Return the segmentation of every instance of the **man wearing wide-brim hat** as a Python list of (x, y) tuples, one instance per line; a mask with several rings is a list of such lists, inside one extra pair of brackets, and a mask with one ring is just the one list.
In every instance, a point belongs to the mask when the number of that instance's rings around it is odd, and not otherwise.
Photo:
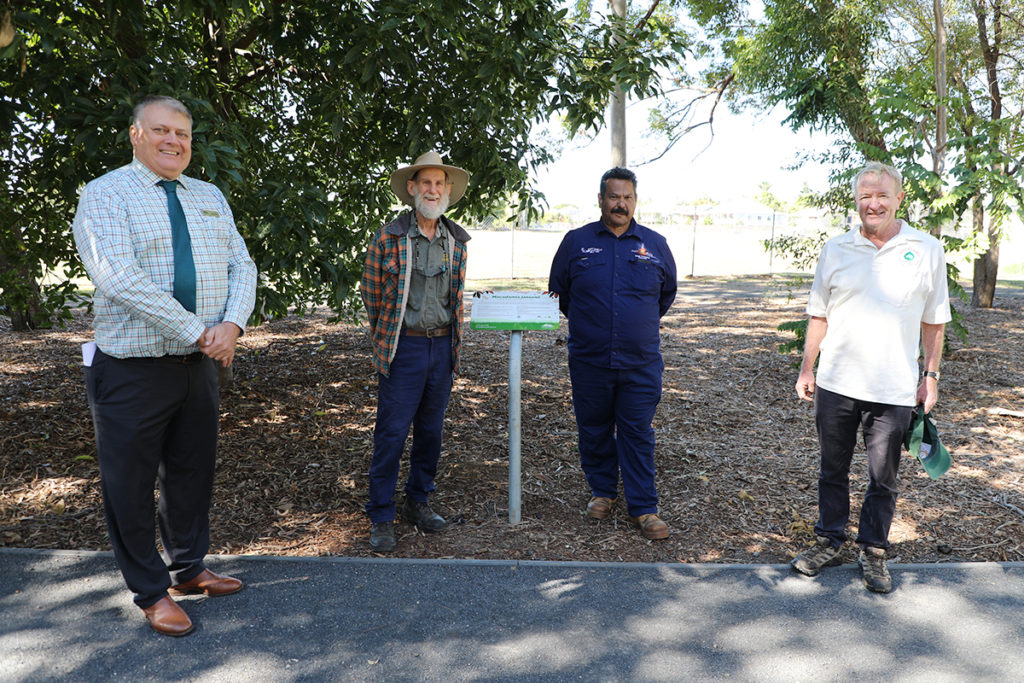
[(438, 152), (429, 151), (391, 175), (391, 187), (397, 197), (412, 208), (376, 232), (368, 248), (360, 289), (370, 327), (375, 367), (378, 372), (378, 403), (366, 509), (372, 525), (369, 545), (379, 553), (395, 549), (395, 494), (401, 455), (411, 425), (414, 431), (401, 517), (426, 533), (443, 530), (447, 522), (428, 505), (440, 456), (444, 414), (459, 361), (468, 232), (442, 214), (465, 195), (470, 173), (460, 168), (444, 164)]

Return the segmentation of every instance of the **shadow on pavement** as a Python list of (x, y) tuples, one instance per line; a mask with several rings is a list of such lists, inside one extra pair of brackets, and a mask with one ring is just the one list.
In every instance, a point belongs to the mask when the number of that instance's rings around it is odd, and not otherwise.
[(1018, 679), (1024, 669), (1024, 564), (891, 565), (897, 590), (886, 597), (866, 592), (854, 564), (830, 569), (814, 580), (793, 574), (787, 566), (666, 565), (388, 560), (319, 558), (211, 557), (211, 568), (241, 577), (248, 585), (241, 594), (216, 599), (188, 597), (180, 601), (198, 626), (195, 634), (176, 640), (152, 632), (132, 603), (109, 553), (1, 550), (0, 559), (0, 680), (314, 680), (679, 680), (683, 678), (759, 680), (936, 679)]

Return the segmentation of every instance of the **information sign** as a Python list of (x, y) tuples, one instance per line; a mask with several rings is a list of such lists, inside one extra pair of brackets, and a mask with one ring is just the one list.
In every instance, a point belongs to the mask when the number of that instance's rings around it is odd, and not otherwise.
[(530, 330), (556, 330), (559, 326), (559, 313), (557, 295), (534, 291), (497, 291), (475, 293), (471, 310), (471, 329)]
[(471, 313), (471, 329), (486, 330), (510, 330), (509, 381), (509, 524), (518, 524), (521, 520), (521, 379), (522, 339), (524, 330), (557, 330), (559, 326), (559, 313), (557, 295), (534, 291), (474, 292)]

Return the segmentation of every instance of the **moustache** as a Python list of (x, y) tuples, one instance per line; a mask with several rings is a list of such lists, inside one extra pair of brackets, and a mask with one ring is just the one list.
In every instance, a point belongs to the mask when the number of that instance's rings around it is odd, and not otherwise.
[(627, 210), (620, 208), (616, 208), (611, 210), (611, 213), (623, 214), (627, 214)]

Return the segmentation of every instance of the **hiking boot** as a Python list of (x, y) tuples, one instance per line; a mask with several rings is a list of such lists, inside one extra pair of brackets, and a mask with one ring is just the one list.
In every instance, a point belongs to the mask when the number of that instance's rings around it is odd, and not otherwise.
[(586, 509), (586, 515), (595, 519), (604, 519), (608, 517), (615, 503), (615, 499), (595, 496), (591, 498)]
[(801, 553), (791, 561), (792, 568), (799, 573), (809, 577), (817, 576), (822, 568), (826, 566), (834, 566), (840, 564), (841, 546), (833, 547), (831, 539), (824, 537), (818, 536), (814, 545)]
[(405, 520), (415, 524), (419, 530), (425, 533), (431, 533), (443, 530), (447, 526), (447, 522), (439, 515), (432, 510), (427, 502), (419, 502), (406, 497), (401, 510), (401, 515)]
[(864, 584), (868, 590), (877, 593), (890, 593), (892, 589), (892, 581), (886, 565), (886, 552), (884, 548), (864, 547), (861, 551), (858, 562), (862, 570)]
[(372, 549), (379, 552), (391, 552), (396, 546), (396, 541), (394, 531), (394, 522), (390, 521), (372, 523), (370, 538), (370, 544)]
[(657, 514), (650, 513), (635, 517), (629, 516), (629, 521), (639, 528), (641, 535), (645, 538), (652, 540), (666, 539), (669, 535), (669, 531), (666, 523), (659, 518)]

